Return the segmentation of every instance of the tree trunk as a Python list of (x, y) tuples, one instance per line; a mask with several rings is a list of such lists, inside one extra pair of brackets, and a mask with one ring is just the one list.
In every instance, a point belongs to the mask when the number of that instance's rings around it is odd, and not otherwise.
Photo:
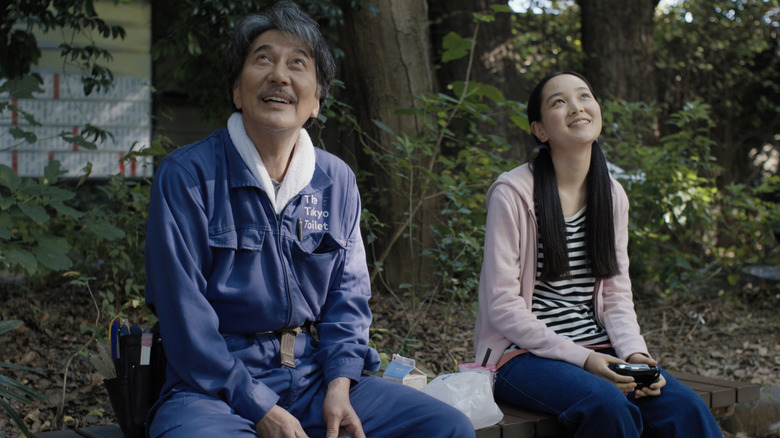
[(587, 55), (584, 74), (588, 77), (598, 96), (613, 99), (622, 99), (629, 102), (641, 101), (646, 102), (657, 100), (657, 90), (654, 74), (653, 19), (658, 0), (576, 0), (581, 9), (582, 39), (583, 50)]
[[(411, 137), (422, 129), (419, 121), (415, 116), (397, 114), (396, 110), (414, 107), (416, 103), (412, 96), (428, 93), (435, 89), (429, 42), (427, 4), (422, 1), (388, 0), (372, 0), (375, 10), (366, 5), (356, 10), (351, 8), (347, 1), (342, 1), (345, 24), (342, 39), (346, 51), (344, 65), (347, 100), (354, 108), (358, 122), (367, 137), (379, 143), (364, 145), (373, 148), (393, 148), (393, 138), (375, 125), (373, 121), (380, 121), (397, 133), (404, 133)], [(365, 206), (384, 223), (389, 225), (378, 240), (369, 245), (369, 262), (383, 262), (383, 273), (381, 277), (371, 275), (374, 287), (382, 285), (393, 289), (406, 282), (414, 285), (430, 283), (433, 277), (427, 264), (421, 262), (419, 253), (432, 245), (429, 223), (436, 206), (424, 205), (417, 209), (420, 191), (419, 187), (408, 187), (409, 180), (397, 177), (401, 169), (390, 169), (382, 167), (363, 152), (359, 145), (356, 149), (358, 169), (373, 173), (374, 194), (385, 190), (380, 199), (369, 199)]]

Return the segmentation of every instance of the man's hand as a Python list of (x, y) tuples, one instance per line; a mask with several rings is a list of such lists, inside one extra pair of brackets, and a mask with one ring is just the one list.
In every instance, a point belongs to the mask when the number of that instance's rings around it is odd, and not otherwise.
[[(660, 375), (658, 380), (647, 387), (635, 390), (634, 397), (638, 399), (647, 396), (659, 396), (661, 393), (661, 389), (666, 383), (664, 376)], [(641, 353), (633, 353), (628, 358), (628, 363), (644, 363), (653, 366), (657, 366), (657, 361), (652, 358)]]
[(282, 407), (274, 406), (255, 426), (256, 433), (263, 438), (307, 438), (307, 435), (296, 418)]
[(634, 390), (636, 386), (633, 377), (620, 375), (609, 369), (609, 365), (613, 363), (622, 363), (623, 361), (613, 356), (594, 351), (589, 354), (584, 365), (584, 369), (595, 375), (605, 379), (613, 383), (625, 394), (627, 394)]
[(326, 426), (326, 438), (336, 438), (340, 436), (350, 435), (353, 438), (365, 438), (361, 422), (356, 413), (351, 405), (349, 398), (350, 379), (342, 376), (331, 381), (328, 386), (326, 395), (323, 405), (323, 416)]

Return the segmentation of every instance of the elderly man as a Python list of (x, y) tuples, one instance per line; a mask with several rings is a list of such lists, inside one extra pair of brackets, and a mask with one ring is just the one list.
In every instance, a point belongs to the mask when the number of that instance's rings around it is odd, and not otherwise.
[(334, 60), (314, 21), (291, 2), (282, 2), (265, 14), (246, 17), (238, 25), (227, 51), (230, 87), (235, 111), (224, 128), (195, 144), (178, 149), (163, 160), (156, 173), (147, 228), (147, 302), (158, 316), (169, 365), (161, 397), (149, 413), (148, 437), (222, 437), (251, 436), (272, 437), (339, 436), (366, 437), (474, 437), (470, 422), (461, 412), (418, 391), (362, 372), (379, 368), (378, 353), (368, 345), (370, 287), (360, 228), (360, 202), (354, 175), (345, 163), (327, 152), (314, 148), (304, 127), (318, 115), (335, 74)]

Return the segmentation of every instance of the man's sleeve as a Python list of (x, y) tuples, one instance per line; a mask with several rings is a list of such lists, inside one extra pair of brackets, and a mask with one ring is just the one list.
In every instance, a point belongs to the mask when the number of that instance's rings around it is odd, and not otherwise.
[(316, 327), (320, 342), (320, 349), (315, 358), (322, 365), (326, 383), (338, 377), (347, 377), (356, 381), (364, 369), (375, 370), (379, 368), (380, 361), (377, 352), (368, 345), (369, 332), (372, 316), (368, 303), (371, 295), (369, 277), (365, 251), (360, 230), (360, 217), (361, 205), (354, 176), (350, 171), (344, 198), (344, 221), (349, 227), (348, 236), (343, 264), (337, 267), (341, 272), (337, 272), (321, 312), (321, 320)]
[(149, 218), (147, 222), (146, 253), (147, 285), (145, 299), (158, 316), (169, 368), (190, 388), (226, 401), (238, 414), (256, 424), (277, 402), (278, 396), (265, 385), (253, 379), (245, 367), (230, 354), (219, 330), (219, 318), (205, 296), (208, 279), (204, 273), (208, 272), (211, 261), (211, 253), (208, 242), (208, 223), (200, 187), (187, 171), (175, 161), (167, 160), (158, 168), (152, 188)]

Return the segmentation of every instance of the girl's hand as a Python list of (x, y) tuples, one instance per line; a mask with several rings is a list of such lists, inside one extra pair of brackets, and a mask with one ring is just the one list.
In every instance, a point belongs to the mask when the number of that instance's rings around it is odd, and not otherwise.
[[(659, 396), (661, 393), (661, 389), (666, 383), (664, 376), (660, 374), (659, 380), (644, 388), (635, 390), (634, 398), (641, 398), (647, 396)], [(652, 358), (641, 353), (633, 353), (628, 358), (628, 363), (644, 363), (653, 366), (658, 365), (657, 361)]]
[(609, 369), (609, 365), (615, 363), (624, 363), (624, 361), (613, 356), (594, 351), (589, 354), (584, 365), (584, 369), (595, 375), (614, 383), (625, 395), (635, 390), (636, 386), (633, 377), (620, 375)]

